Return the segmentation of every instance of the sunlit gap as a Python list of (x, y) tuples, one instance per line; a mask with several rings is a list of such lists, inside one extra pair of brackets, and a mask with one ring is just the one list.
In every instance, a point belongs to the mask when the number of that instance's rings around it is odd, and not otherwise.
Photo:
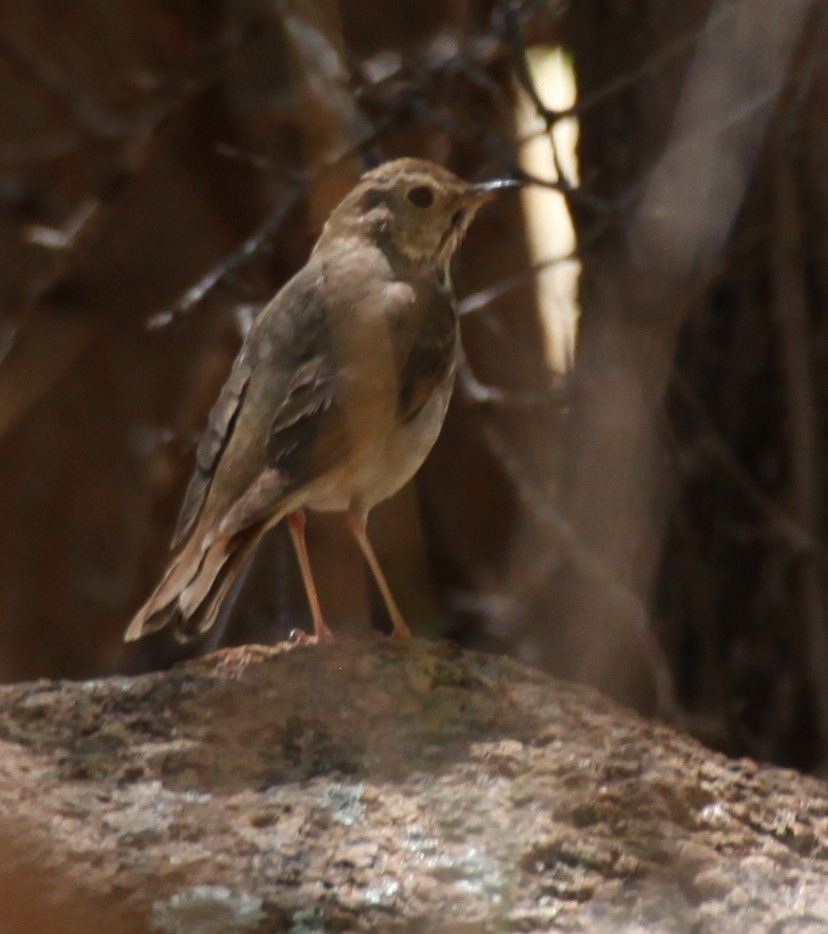
[[(531, 186), (522, 191), (528, 246), (533, 266), (539, 267), (536, 283), (538, 303), (546, 334), (546, 359), (553, 372), (559, 375), (567, 372), (573, 360), (579, 312), (577, 290), (580, 262), (570, 258), (576, 246), (575, 234), (562, 196), (554, 190)], [(557, 121), (549, 134), (545, 130), (545, 123), (524, 88), (517, 87), (517, 124), (520, 162), (527, 172), (539, 178), (558, 180), (552, 146), (557, 149), (558, 159), (568, 181), (574, 184), (579, 180), (576, 150), (579, 129), (577, 118), (567, 117)], [(576, 88), (572, 62), (561, 47), (535, 46), (528, 50), (529, 73), (540, 100), (550, 110), (563, 111), (573, 107), (576, 100)]]

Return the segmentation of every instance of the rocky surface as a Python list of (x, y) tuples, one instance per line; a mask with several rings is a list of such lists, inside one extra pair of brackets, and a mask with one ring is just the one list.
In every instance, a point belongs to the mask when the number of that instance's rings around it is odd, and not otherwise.
[[(24, 878), (43, 890), (27, 901), (44, 905), (62, 887), (130, 913), (130, 929), (169, 932), (306, 932), (347, 930), (490, 931), (828, 932), (828, 785), (794, 773), (726, 759), (663, 727), (641, 720), (586, 689), (562, 684), (508, 660), (458, 651), (444, 644), (378, 642), (228, 650), (154, 675), (79, 683), (38, 682), (0, 688), (0, 813), (14, 819), (13, 832), (0, 826), (5, 872), (0, 874), (0, 922)], [(56, 922), (29, 930), (70, 930)]]

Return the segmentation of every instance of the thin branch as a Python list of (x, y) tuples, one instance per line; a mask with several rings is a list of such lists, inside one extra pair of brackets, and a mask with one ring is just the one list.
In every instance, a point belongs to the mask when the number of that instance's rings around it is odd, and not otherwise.
[(808, 528), (764, 491), (742, 464), (730, 445), (719, 431), (695, 391), (677, 371), (672, 376), (672, 386), (685, 404), (692, 408), (694, 416), (701, 424), (703, 433), (701, 444), (704, 451), (713, 457), (735, 489), (769, 526), (771, 530), (797, 554), (808, 552), (819, 555), (821, 560), (828, 566), (828, 552), (819, 540), (814, 537), (813, 530)]
[(190, 313), (220, 284), (230, 279), (256, 257), (269, 249), (271, 242), (286, 218), (299, 200), (302, 190), (299, 185), (294, 185), (283, 194), (277, 207), (252, 236), (245, 240), (241, 247), (224, 259), (192, 286), (170, 307), (152, 314), (147, 320), (146, 325), (149, 330), (158, 330), (171, 325)]
[(461, 391), (467, 399), (479, 405), (494, 408), (525, 409), (535, 409), (542, 406), (556, 405), (562, 412), (568, 403), (568, 394), (565, 387), (553, 387), (542, 390), (525, 390), (503, 389), (483, 384), (477, 379), (470, 366), (467, 358), (461, 346), (457, 377)]
[(647, 610), (641, 598), (626, 586), (617, 576), (579, 537), (576, 530), (549, 501), (544, 492), (536, 486), (520, 462), (515, 452), (490, 419), (480, 418), (480, 434), (506, 474), (516, 495), (523, 505), (526, 516), (537, 522), (548, 537), (562, 548), (576, 571), (600, 589), (610, 600), (619, 614), (635, 631), (648, 661), (656, 692), (658, 713), (663, 719), (675, 722), (681, 715), (668, 663), (654, 633)]

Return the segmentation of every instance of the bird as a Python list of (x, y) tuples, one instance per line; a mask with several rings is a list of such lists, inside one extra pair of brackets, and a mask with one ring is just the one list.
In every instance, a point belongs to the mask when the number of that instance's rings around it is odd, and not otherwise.
[(156, 588), (130, 621), (123, 638), (129, 642), (167, 628), (181, 641), (196, 639), (215, 625), (236, 581), (265, 533), (285, 519), (293, 542), (313, 622), (313, 642), (333, 638), (321, 610), (305, 540), (305, 510), (343, 513), (386, 605), (395, 639), (412, 637), (365, 531), (370, 510), (413, 478), (436, 441), (446, 414), (458, 362), (459, 320), (450, 277), (450, 262), (479, 208), (503, 191), (521, 186), (519, 178), (499, 178), (470, 184), (442, 166), (422, 159), (404, 158), (386, 162), (366, 172), (328, 217), (307, 262), (259, 313), (242, 344), (197, 445), (194, 470), (182, 503), (171, 547), (173, 555)]

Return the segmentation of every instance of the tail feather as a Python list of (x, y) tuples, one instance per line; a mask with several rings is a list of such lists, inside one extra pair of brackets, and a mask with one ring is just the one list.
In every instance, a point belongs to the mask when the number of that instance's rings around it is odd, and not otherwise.
[(263, 532), (259, 531), (245, 538), (226, 558), (215, 577), (210, 588), (195, 609), (186, 616), (182, 614), (177, 621), (175, 628), (175, 636), (181, 641), (187, 641), (199, 637), (213, 628), (221, 616), (229, 594), (236, 583), (250, 556), (255, 549)]
[(166, 628), (172, 628), (177, 638), (183, 641), (191, 640), (209, 630), (217, 620), (222, 604), (249, 556), (257, 545), (264, 531), (263, 527), (253, 527), (245, 530), (230, 539), (218, 538), (205, 545), (203, 539), (191, 538), (189, 543), (174, 559), (153, 593), (132, 620), (124, 636), (125, 642), (133, 641)]

